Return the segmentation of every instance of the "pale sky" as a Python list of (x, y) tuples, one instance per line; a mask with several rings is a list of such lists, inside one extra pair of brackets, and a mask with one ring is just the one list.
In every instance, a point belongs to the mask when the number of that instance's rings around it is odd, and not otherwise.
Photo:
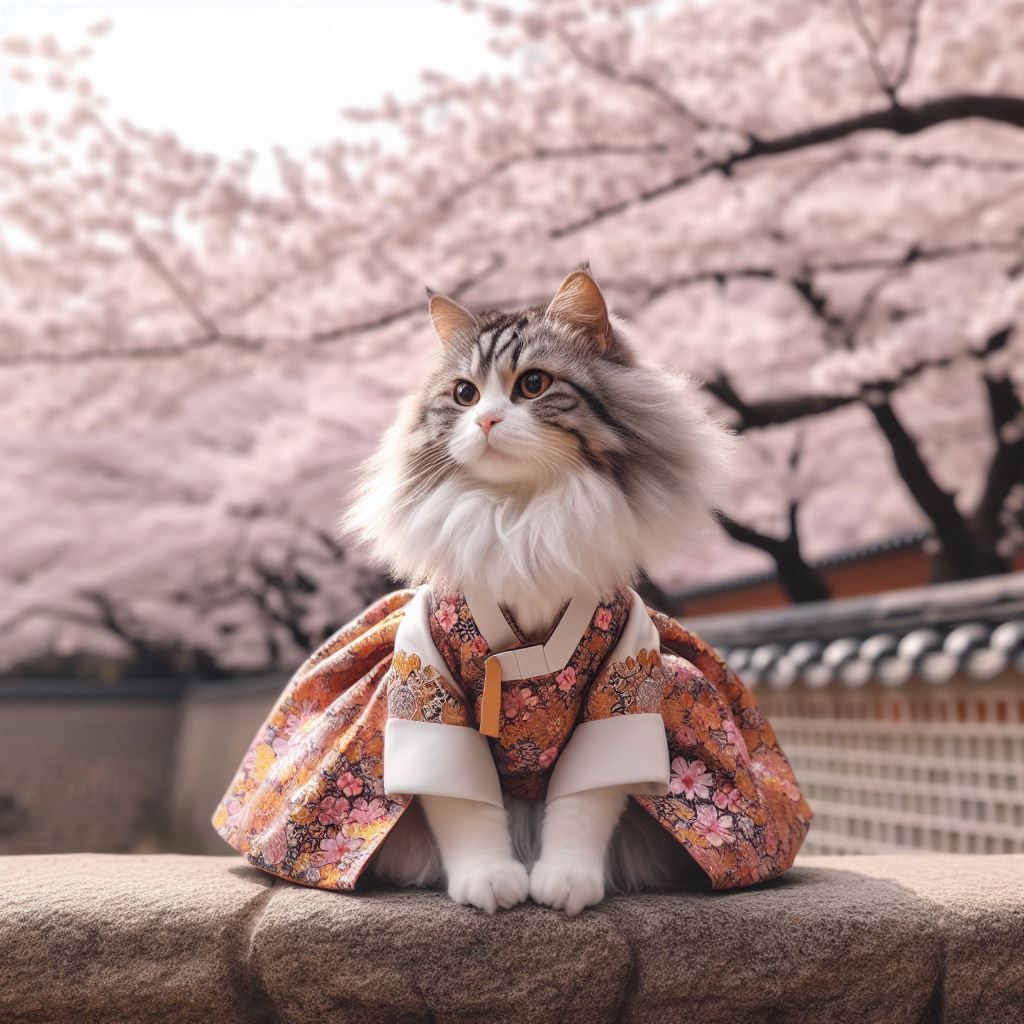
[[(248, 148), (261, 152), (278, 143), (295, 152), (336, 137), (341, 107), (370, 105), (388, 91), (404, 97), (416, 93), (420, 70), (430, 66), (467, 79), (499, 66), (500, 60), (485, 46), (489, 28), (484, 18), (432, 0), (220, 0), (215, 3), (155, 0), (0, 0), (0, 36), (39, 37), (50, 33), (68, 45), (83, 40), (86, 27), (108, 18), (115, 24), (111, 32), (95, 41), (95, 56), (89, 61), (97, 91), (111, 100), (111, 113), (154, 129), (170, 129), (191, 146), (231, 155)], [(6, 87), (0, 94), (0, 113), (17, 110), (29, 102), (25, 93)]]

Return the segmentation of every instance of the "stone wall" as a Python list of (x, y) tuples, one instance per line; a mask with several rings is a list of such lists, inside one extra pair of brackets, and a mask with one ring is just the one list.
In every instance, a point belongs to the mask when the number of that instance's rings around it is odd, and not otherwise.
[(1014, 1024), (1022, 1019), (1024, 992), (1024, 855), (807, 858), (776, 883), (734, 893), (676, 892), (610, 899), (575, 918), (529, 904), (490, 918), (433, 892), (330, 893), (276, 881), (235, 859), (170, 856), (135, 857), (70, 855), (0, 859), (0, 1019), (7, 1024), (292, 1024), (383, 1024), (389, 1022), (448, 1024), (733, 1024), (740, 1020), (784, 1024)]
[(79, 681), (30, 680), (0, 685), (0, 854), (154, 851), (233, 854), (209, 826), (211, 815), (255, 733), (285, 682), (280, 675), (182, 690), (176, 685), (141, 682), (106, 687)]
[(123, 852), (153, 844), (166, 818), (181, 711), (181, 696), (178, 687), (144, 683), (112, 689), (76, 681), (31, 680), (19, 685), (6, 683), (0, 689), (0, 853), (66, 852), (79, 851)]
[(182, 853), (227, 854), (234, 853), (212, 829), (210, 818), (233, 776), (255, 733), (267, 716), (286, 680), (279, 676), (268, 676), (245, 681), (191, 688), (187, 693), (183, 705), (181, 726), (175, 756), (176, 767), (168, 814), (168, 830), (164, 840), (169, 849)]

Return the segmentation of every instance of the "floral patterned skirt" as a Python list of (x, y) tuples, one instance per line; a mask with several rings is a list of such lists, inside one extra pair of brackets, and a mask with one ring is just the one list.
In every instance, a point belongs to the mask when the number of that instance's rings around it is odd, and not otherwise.
[[(212, 821), (223, 838), (259, 869), (305, 885), (337, 890), (352, 890), (364, 868), (414, 798), (383, 793), (383, 736), (387, 715), (386, 674), (391, 664), (396, 630), (413, 591), (399, 591), (381, 598), (322, 645), (295, 674), (254, 739)], [(716, 888), (742, 887), (774, 877), (790, 866), (806, 833), (812, 815), (773, 733), (751, 694), (715, 651), (666, 616), (651, 612), (661, 638), (662, 712), (670, 751), (671, 771), (668, 795), (632, 798), (685, 847)], [(592, 694), (589, 702), (630, 701), (629, 693)]]

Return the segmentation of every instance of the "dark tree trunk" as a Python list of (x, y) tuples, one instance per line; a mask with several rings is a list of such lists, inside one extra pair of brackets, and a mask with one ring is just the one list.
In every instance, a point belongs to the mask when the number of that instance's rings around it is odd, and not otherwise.
[(790, 530), (788, 536), (780, 539), (763, 534), (748, 526), (738, 523), (726, 516), (720, 516), (721, 525), (734, 540), (756, 547), (770, 555), (775, 563), (780, 585), (793, 603), (803, 603), (830, 599), (831, 594), (828, 584), (822, 575), (805, 561), (801, 552), (798, 532), (796, 528), (797, 509), (794, 503), (790, 508)]
[[(1011, 380), (1005, 376), (991, 377), (986, 373), (983, 377), (996, 449), (986, 475), (983, 493), (973, 514), (965, 517), (957, 507), (954, 497), (938, 485), (921, 456), (916, 442), (903, 425), (888, 399), (864, 402), (890, 447), (897, 471), (914, 499), (933, 525), (941, 550), (935, 560), (932, 578), (936, 581), (963, 579), (1009, 571), (1011, 562), (997, 551), (1003, 530), (1000, 519), (1005, 500), (1014, 486), (1024, 481), (1024, 436), (1012, 428), (1015, 420), (1024, 419), (1024, 409)], [(1014, 330), (1009, 327), (991, 335), (983, 351), (989, 354), (1004, 348)]]
[[(1011, 380), (1004, 376), (995, 378), (986, 375), (984, 381), (996, 446), (982, 494), (968, 525), (974, 538), (980, 571), (987, 574), (1009, 571), (1012, 567), (1009, 559), (997, 550), (1005, 526), (999, 521), (1006, 501), (1013, 487), (1024, 484), (1024, 408)], [(1006, 331), (1002, 344), (1010, 337), (1010, 331)]]
[(953, 495), (942, 489), (934, 479), (923, 460), (915, 441), (905, 428), (888, 400), (864, 403), (889, 445), (897, 471), (911, 495), (933, 525), (941, 550), (935, 561), (933, 576), (934, 581), (969, 578), (979, 574), (973, 539), (964, 518), (957, 508)]

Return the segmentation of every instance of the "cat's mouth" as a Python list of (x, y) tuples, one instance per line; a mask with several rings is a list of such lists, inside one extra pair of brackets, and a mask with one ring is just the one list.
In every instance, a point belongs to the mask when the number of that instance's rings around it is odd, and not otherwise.
[(521, 452), (487, 442), (467, 464), (467, 468), (479, 479), (486, 483), (503, 487), (526, 484), (536, 476), (535, 468)]
[(489, 458), (508, 461), (517, 459), (517, 457), (507, 452), (498, 449), (489, 444), (487, 444), (481, 453), (480, 458)]

